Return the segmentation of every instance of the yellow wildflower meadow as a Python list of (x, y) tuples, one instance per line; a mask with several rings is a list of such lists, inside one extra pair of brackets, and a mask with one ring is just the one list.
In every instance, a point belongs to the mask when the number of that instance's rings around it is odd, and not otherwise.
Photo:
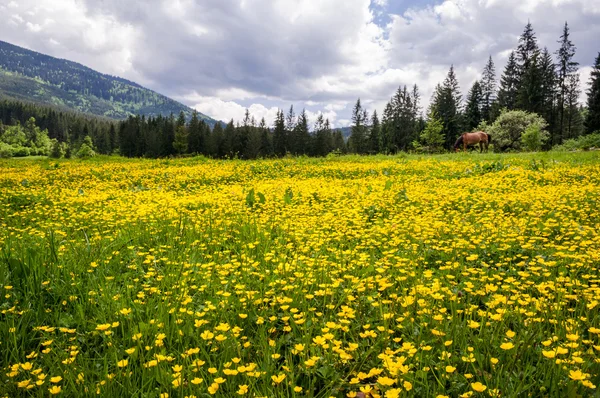
[(593, 396), (600, 380), (600, 211), (600, 157), (595, 153), (580, 154), (353, 157), (249, 161), (92, 159), (88, 161), (0, 160), (0, 396), (64, 396), (235, 397), (296, 397)]

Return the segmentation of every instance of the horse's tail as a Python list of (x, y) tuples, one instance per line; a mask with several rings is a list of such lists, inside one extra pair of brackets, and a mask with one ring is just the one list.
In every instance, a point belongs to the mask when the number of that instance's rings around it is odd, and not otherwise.
[(487, 137), (488, 144), (492, 143), (491, 142), (491, 136), (490, 135), (486, 133)]

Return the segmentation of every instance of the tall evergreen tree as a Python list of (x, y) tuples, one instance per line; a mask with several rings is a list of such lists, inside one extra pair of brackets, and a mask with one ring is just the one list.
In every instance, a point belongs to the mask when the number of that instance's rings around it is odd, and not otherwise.
[(537, 39), (533, 30), (532, 24), (529, 21), (519, 39), (519, 44), (517, 50), (517, 54), (520, 70), (520, 75), (524, 74), (531, 64), (534, 57), (539, 51), (537, 43)]
[(353, 153), (364, 154), (368, 152), (367, 130), (366, 126), (367, 122), (365, 112), (362, 107), (360, 97), (354, 106), (352, 114), (352, 122), (353, 122), (351, 134), (349, 140), (350, 149)]
[(439, 86), (434, 95), (433, 101), (431, 109), (435, 115), (441, 120), (444, 127), (442, 131), (445, 141), (445, 147), (450, 148), (456, 139), (460, 134), (462, 129), (461, 96), (458, 82), (454, 70), (452, 65), (442, 86)]
[(490, 122), (491, 120), (492, 105), (496, 99), (496, 75), (495, 66), (493, 62), (491, 55), (483, 71), (481, 83), (482, 95), (481, 118), (486, 121)]
[(598, 53), (591, 74), (589, 84), (589, 89), (587, 92), (588, 96), (587, 101), (587, 106), (586, 131), (587, 133), (600, 132), (600, 53)]
[(371, 126), (369, 136), (369, 148), (371, 152), (378, 153), (383, 152), (383, 140), (381, 126), (378, 116), (377, 111), (374, 109), (371, 121)]
[(558, 59), (558, 77), (557, 75), (559, 89), (558, 106), (559, 129), (561, 140), (571, 135), (571, 126), (567, 125), (568, 118), (573, 118), (566, 113), (572, 113), (572, 109), (567, 108), (568, 97), (572, 97), (570, 90), (578, 91), (579, 87), (573, 84), (578, 83), (578, 79), (574, 79), (572, 76), (577, 73), (578, 63), (573, 60), (576, 50), (576, 48), (569, 38), (570, 30), (566, 21), (559, 41), (560, 47), (556, 52)]
[(503, 109), (513, 110), (516, 108), (518, 89), (519, 91), (519, 68), (517, 62), (516, 54), (513, 50), (510, 55), (501, 79), (500, 88), (498, 94), (498, 108)]
[(198, 117), (198, 112), (194, 111), (188, 127), (188, 152), (193, 153), (200, 154), (204, 152), (204, 146), (203, 128)]
[(562, 136), (563, 140), (568, 139), (575, 138), (582, 134), (584, 129), (584, 121), (580, 110), (579, 101), (580, 91), (579, 87), (580, 83), (579, 73), (575, 73), (570, 75), (569, 76), (567, 82), (567, 97), (565, 98), (564, 109), (564, 123), (563, 128), (564, 128)]
[(222, 146), (223, 157), (234, 158), (236, 155), (235, 149), (236, 129), (233, 118), (226, 126), (223, 133), (223, 148)]
[(532, 25), (529, 21), (519, 39), (519, 44), (517, 50), (519, 78), (517, 97), (517, 108), (531, 112), (540, 113), (542, 98), (542, 77), (540, 52)]
[(548, 122), (548, 130), (551, 134), (551, 138), (549, 144), (555, 143), (555, 138), (557, 129), (556, 122), (556, 102), (557, 97), (556, 86), (556, 68), (551, 55), (546, 47), (541, 54), (540, 68), (542, 83), (542, 91), (541, 98), (540, 115)]
[(298, 116), (296, 124), (292, 132), (292, 153), (298, 155), (307, 154), (307, 151), (310, 146), (310, 139), (311, 139), (308, 126), (308, 118), (305, 110), (303, 109), (301, 113)]
[(284, 156), (288, 149), (288, 140), (286, 132), (286, 123), (284, 114), (283, 110), (278, 110), (275, 122), (273, 133), (273, 140), (274, 152), (276, 156)]
[(315, 133), (313, 152), (314, 156), (325, 156), (330, 153), (333, 149), (333, 139), (329, 123), (329, 121), (324, 119), (324, 115), (319, 114), (316, 121), (314, 129)]
[(465, 110), (465, 126), (467, 130), (471, 131), (477, 127), (483, 119), (483, 111), (484, 98), (482, 86), (480, 82), (476, 80), (468, 94), (467, 98), (467, 102)]

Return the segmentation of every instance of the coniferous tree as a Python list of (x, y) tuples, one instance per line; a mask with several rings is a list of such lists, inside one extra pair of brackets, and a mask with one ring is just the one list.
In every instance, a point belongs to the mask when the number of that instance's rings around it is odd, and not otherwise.
[(585, 127), (588, 134), (600, 131), (600, 54), (599, 52), (591, 72), (587, 102), (587, 115)]
[(495, 66), (493, 62), (491, 55), (483, 71), (481, 83), (482, 95), (481, 118), (486, 121), (491, 121), (492, 106), (496, 99), (496, 75)]
[(222, 158), (226, 156), (226, 150), (224, 140), (225, 142), (224, 136), (224, 132), (221, 123), (217, 122), (214, 127), (212, 133), (210, 134), (209, 147), (209, 155), (218, 158)]
[(307, 154), (307, 151), (310, 145), (310, 135), (308, 125), (308, 118), (305, 110), (303, 109), (301, 113), (298, 116), (296, 124), (292, 132), (292, 153), (296, 155), (300, 155)]
[(390, 100), (387, 104), (384, 110), (382, 122), (381, 133), (382, 138), (383, 146), (382, 152), (387, 153), (391, 153), (395, 150), (393, 142), (394, 121), (393, 118), (393, 108)]
[(465, 110), (465, 126), (467, 130), (471, 131), (477, 127), (483, 119), (483, 111), (484, 97), (481, 83), (476, 80), (468, 94), (467, 98), (467, 102)]
[(541, 57), (536, 37), (530, 22), (529, 21), (519, 39), (519, 44), (517, 50), (519, 77), (516, 108), (540, 114), (543, 94), (542, 83)]
[(342, 153), (347, 153), (347, 147), (342, 132), (338, 129), (333, 132), (333, 150)]
[(330, 153), (333, 149), (333, 139), (329, 123), (329, 119), (325, 120), (323, 115), (319, 114), (316, 122), (314, 128), (315, 135), (314, 142), (313, 152), (314, 156), (325, 156)]
[(188, 133), (185, 125), (178, 125), (176, 128), (176, 132), (173, 144), (173, 148), (178, 155), (181, 155), (187, 152), (188, 146)]
[(510, 55), (501, 79), (500, 88), (498, 94), (498, 107), (501, 109), (505, 109), (512, 110), (516, 108), (517, 100), (517, 96), (519, 88), (519, 70), (515, 52), (513, 51)]
[(434, 95), (431, 110), (441, 120), (444, 127), (442, 131), (445, 141), (445, 147), (450, 148), (456, 139), (460, 135), (462, 128), (461, 99), (460, 88), (452, 65), (442, 86), (439, 86)]
[(264, 116), (261, 120), (258, 128), (261, 139), (261, 143), (260, 156), (265, 157), (273, 157), (273, 139), (270, 130), (267, 125)]
[(550, 144), (554, 143), (554, 138), (557, 127), (556, 126), (556, 104), (557, 100), (556, 83), (556, 76), (555, 65), (547, 48), (544, 48), (541, 54), (540, 67), (542, 83), (540, 114), (548, 123), (548, 131), (550, 131), (551, 137)]
[(565, 99), (564, 108), (564, 123), (563, 128), (564, 128), (562, 136), (563, 140), (574, 138), (576, 138), (583, 133), (584, 125), (584, 121), (580, 110), (579, 101), (580, 91), (579, 87), (580, 83), (579, 74), (575, 73), (568, 77), (566, 91), (567, 95)]
[(578, 83), (578, 79), (573, 77), (577, 72), (578, 63), (573, 60), (576, 50), (576, 48), (569, 38), (570, 34), (569, 28), (566, 21), (559, 42), (561, 44), (560, 48), (556, 52), (558, 59), (557, 77), (559, 90), (558, 103), (558, 111), (560, 139), (558, 143), (562, 142), (563, 139), (571, 136), (572, 128), (570, 124), (573, 120), (573, 110), (566, 102), (570, 102), (569, 97), (572, 101), (573, 94), (569, 90), (579, 91)]
[(204, 150), (204, 146), (203, 127), (198, 117), (198, 112), (194, 111), (188, 127), (188, 149), (189, 153), (201, 154)]
[(283, 110), (278, 110), (275, 122), (273, 133), (273, 140), (274, 154), (277, 156), (284, 156), (287, 151), (288, 140), (286, 132), (286, 123), (284, 115)]
[(236, 127), (232, 118), (226, 126), (223, 133), (224, 136), (223, 141), (223, 157), (233, 158), (236, 156), (234, 143), (236, 136), (236, 131), (235, 133)]
[(350, 150), (355, 153), (362, 154), (367, 153), (368, 149), (367, 132), (366, 123), (367, 123), (365, 110), (364, 112), (359, 98), (354, 106), (352, 114), (352, 120), (353, 124), (351, 130), (351, 134), (349, 140)]
[(377, 112), (378, 111), (374, 110), (371, 121), (371, 127), (369, 137), (369, 143), (370, 141), (369, 147), (370, 151), (374, 153), (379, 153), (383, 152), (383, 140), (381, 127)]

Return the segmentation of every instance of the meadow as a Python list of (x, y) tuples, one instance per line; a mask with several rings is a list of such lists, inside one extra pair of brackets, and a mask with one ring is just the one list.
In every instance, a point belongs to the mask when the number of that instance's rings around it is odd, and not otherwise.
[(202, 159), (136, 160), (103, 157), (86, 160), (0, 160), (0, 396), (214, 397), (562, 397), (597, 396), (600, 379), (600, 152), (504, 155), (457, 154), (437, 156), (350, 157), (243, 161), (218, 161)]

